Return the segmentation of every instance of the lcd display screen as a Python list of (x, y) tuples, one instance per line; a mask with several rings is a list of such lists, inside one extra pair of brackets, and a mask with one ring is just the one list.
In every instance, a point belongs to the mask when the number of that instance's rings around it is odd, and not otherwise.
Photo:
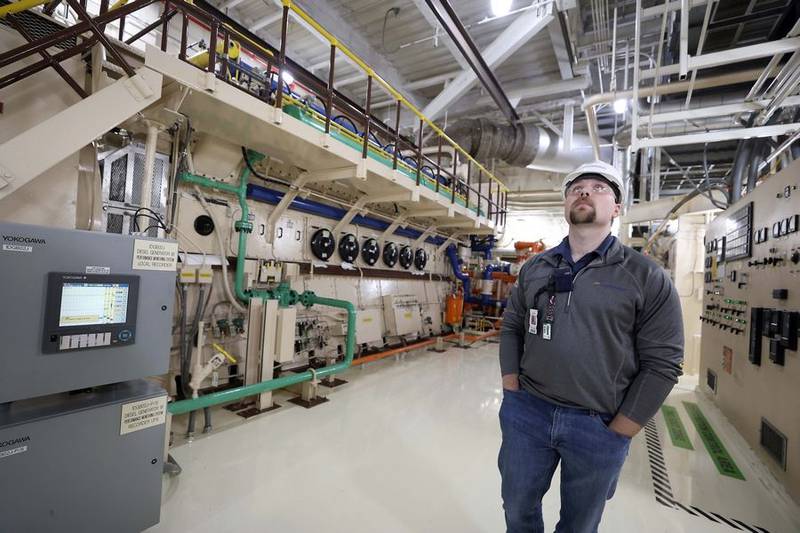
[(125, 283), (64, 283), (62, 287), (61, 302), (59, 317), (59, 327), (86, 326), (112, 324), (125, 324), (127, 317), (127, 313), (129, 293), (129, 285)]

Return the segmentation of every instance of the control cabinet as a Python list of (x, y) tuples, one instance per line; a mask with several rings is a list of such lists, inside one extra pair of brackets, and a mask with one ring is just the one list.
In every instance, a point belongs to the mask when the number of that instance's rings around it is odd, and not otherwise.
[(0, 249), (0, 300), (3, 306), (3, 318), (0, 322), (0, 337), (4, 341), (0, 353), (0, 403), (97, 386), (166, 373), (168, 369), (177, 246), (171, 241), (95, 232), (39, 227), (0, 222), (2, 245)]
[(800, 388), (800, 356), (798, 352), (798, 326), (800, 322), (800, 234), (798, 224), (800, 217), (800, 161), (795, 161), (791, 166), (765, 180), (752, 192), (720, 214), (708, 227), (706, 243), (701, 359), (701, 387), (709, 394), (732, 423), (796, 499), (800, 502), (800, 465), (786, 459), (800, 456)]

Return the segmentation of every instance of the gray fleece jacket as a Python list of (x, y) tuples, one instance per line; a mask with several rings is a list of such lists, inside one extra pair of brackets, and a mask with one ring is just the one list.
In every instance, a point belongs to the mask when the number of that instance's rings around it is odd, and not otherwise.
[(684, 344), (681, 309), (678, 296), (666, 272), (651, 260), (615, 240), (603, 256), (597, 257), (574, 277), (572, 293), (557, 293), (550, 340), (543, 339), (542, 330), (548, 298), (547, 291), (538, 298), (538, 319), (537, 334), (529, 333), (530, 311), (534, 306), (534, 297), (559, 264), (559, 257), (550, 250), (536, 256), (524, 264), (509, 297), (501, 328), (500, 363), (502, 374), (519, 374), (521, 386), (530, 393), (557, 404), (582, 407), (609, 414), (621, 413), (642, 426), (656, 413), (681, 374)]

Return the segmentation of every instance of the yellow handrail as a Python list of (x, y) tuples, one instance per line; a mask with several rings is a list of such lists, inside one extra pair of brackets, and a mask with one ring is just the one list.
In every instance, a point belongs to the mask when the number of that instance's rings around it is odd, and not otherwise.
[(18, 13), (48, 2), (50, 0), (19, 0), (19, 1), (0, 7), (0, 19), (4, 18), (6, 15)]
[(478, 167), (483, 173), (500, 186), (502, 191), (508, 192), (508, 188), (465, 150), (429, 119), (410, 102), (406, 99), (359, 57), (351, 51), (344, 45), (291, 0), (282, 0), (283, 6), (288, 7), (324, 37), (330, 44), (334, 45), (362, 69), (366, 74), (374, 79), (390, 93), (394, 98), (402, 103), (435, 132)]

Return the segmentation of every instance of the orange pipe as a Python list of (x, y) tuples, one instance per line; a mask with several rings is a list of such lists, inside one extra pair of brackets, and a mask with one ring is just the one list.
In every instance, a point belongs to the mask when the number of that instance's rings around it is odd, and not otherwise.
[[(423, 348), (435, 344), (437, 339), (430, 339), (428, 340), (392, 349), (355, 359), (353, 361), (351, 366), (364, 364), (382, 359), (390, 356)], [(495, 336), (500, 332), (495, 330), (478, 336), (465, 336), (465, 339), (472, 343), (491, 337)], [(444, 341), (459, 336), (456, 334), (449, 334), (441, 337)]]
[(495, 330), (476, 336), (466, 336), (467, 340), (468, 340), (472, 343), (482, 340), (486, 338), (493, 337), (499, 334), (499, 331)]
[[(353, 361), (351, 366), (359, 365), (375, 361), (400, 353), (416, 350), (436, 343), (436, 339), (430, 339), (428, 340), (392, 349), (355, 359)], [(445, 340), (458, 336), (455, 334), (450, 334), (440, 337)]]

